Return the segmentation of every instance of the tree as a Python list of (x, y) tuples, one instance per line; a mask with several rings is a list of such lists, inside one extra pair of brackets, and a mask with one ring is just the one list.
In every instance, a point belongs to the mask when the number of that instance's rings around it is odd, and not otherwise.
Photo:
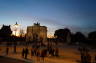
[(71, 44), (74, 44), (76, 42), (75, 35), (74, 33), (71, 33)]
[(91, 47), (96, 49), (96, 31), (93, 31), (89, 33), (88, 36), (87, 44), (91, 46)]
[(75, 36), (74, 34), (75, 40), (75, 42), (82, 42), (86, 39), (85, 35), (80, 32), (76, 32)]
[(61, 41), (67, 42), (69, 38), (70, 35), (71, 37), (71, 33), (69, 29), (67, 28), (63, 29), (59, 29), (55, 31), (54, 36)]
[(4, 39), (2, 40), (7, 40), (8, 41), (11, 36), (12, 32), (10, 26), (11, 25), (7, 26), (3, 25), (0, 31), (0, 37)]
[(96, 31), (92, 31), (94, 32), (90, 32), (88, 35), (88, 39), (95, 40), (96, 40)]

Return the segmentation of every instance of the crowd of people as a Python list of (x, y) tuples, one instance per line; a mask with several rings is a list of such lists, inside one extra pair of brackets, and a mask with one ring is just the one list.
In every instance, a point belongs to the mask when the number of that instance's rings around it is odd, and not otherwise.
[(80, 48), (78, 49), (80, 53), (80, 57), (81, 59), (80, 63), (92, 63), (96, 63), (96, 54), (94, 57), (94, 61), (92, 62), (92, 58), (90, 54), (88, 49), (81, 47), (83, 48)]
[(23, 48), (22, 53), (22, 58), (28, 59), (27, 58), (27, 57), (29, 53), (29, 52), (28, 48), (23, 49), (25, 48)]
[(39, 59), (40, 61), (40, 57), (44, 62), (44, 58), (50, 56), (59, 56), (59, 52), (58, 48), (52, 48), (54, 47), (47, 45), (49, 46), (44, 45), (46, 46), (42, 45), (34, 45), (36, 46), (31, 48), (31, 53), (28, 52), (30, 51), (28, 48), (28, 47), (22, 49), (22, 58), (28, 59), (27, 58), (27, 56), (30, 54), (31, 54), (31, 57), (36, 56), (38, 61)]

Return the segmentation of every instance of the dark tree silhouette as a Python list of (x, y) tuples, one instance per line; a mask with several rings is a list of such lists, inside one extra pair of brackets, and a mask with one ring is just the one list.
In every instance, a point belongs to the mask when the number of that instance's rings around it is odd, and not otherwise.
[(75, 42), (84, 42), (86, 38), (85, 35), (80, 32), (76, 32), (75, 36), (74, 34), (75, 40)]
[(93, 31), (88, 34), (88, 38), (86, 42), (87, 45), (88, 43), (88, 45), (92, 47), (90, 48), (96, 49), (96, 31)]
[(57, 31), (56, 29), (54, 36), (58, 39), (59, 39), (63, 40), (64, 38), (64, 29), (58, 29)]
[(59, 29), (55, 31), (54, 36), (61, 41), (67, 42), (67, 38), (70, 38), (68, 36), (72, 35), (71, 34), (70, 30), (67, 28), (63, 29)]
[(0, 37), (4, 39), (2, 40), (4, 40), (8, 41), (12, 33), (10, 26), (11, 25), (7, 26), (3, 25), (0, 31)]
[(76, 42), (75, 35), (74, 33), (71, 33), (71, 43), (69, 44), (74, 44)]
[(96, 40), (96, 31), (92, 31), (94, 32), (90, 32), (88, 35), (88, 39), (95, 40)]

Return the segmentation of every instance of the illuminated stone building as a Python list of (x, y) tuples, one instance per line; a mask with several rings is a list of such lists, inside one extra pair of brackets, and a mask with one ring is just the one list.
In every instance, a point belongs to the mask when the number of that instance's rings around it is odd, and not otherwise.
[(40, 23), (37, 22), (36, 24), (35, 22), (33, 26), (28, 26), (27, 28), (26, 41), (41, 41), (42, 39), (43, 42), (47, 40), (47, 27), (45, 26), (41, 26)]

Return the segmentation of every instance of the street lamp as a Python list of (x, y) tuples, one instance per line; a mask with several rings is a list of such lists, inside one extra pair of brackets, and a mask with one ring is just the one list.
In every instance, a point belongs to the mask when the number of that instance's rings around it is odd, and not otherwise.
[(17, 36), (17, 29), (19, 25), (18, 23), (17, 25), (17, 21), (15, 25), (14, 24), (15, 30), (15, 36)]
[(17, 29), (19, 25), (18, 23), (17, 25), (17, 21), (15, 25), (14, 24), (15, 28), (15, 32), (14, 43), (14, 53), (16, 53), (16, 44), (17, 46), (16, 38), (17, 34), (15, 33), (17, 33)]

